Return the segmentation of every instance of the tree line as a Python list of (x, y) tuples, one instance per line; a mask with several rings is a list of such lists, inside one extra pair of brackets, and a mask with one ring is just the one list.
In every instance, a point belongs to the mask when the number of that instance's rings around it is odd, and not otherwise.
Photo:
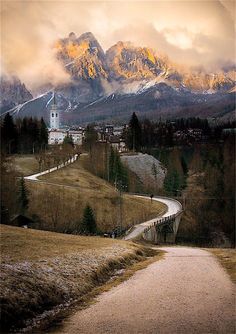
[(181, 228), (180, 232), (180, 236), (183, 240), (204, 245), (220, 246), (225, 244), (227, 246), (235, 246), (235, 191), (234, 187), (235, 183), (235, 135), (228, 136), (220, 143), (197, 145), (194, 149), (189, 165), (188, 182), (186, 190), (184, 192), (186, 206)]
[(14, 119), (8, 112), (4, 118), (1, 124), (1, 150), (8, 154), (27, 154), (36, 153), (42, 150), (47, 148), (48, 142), (48, 130), (43, 118), (40, 119), (29, 117)]
[[(179, 144), (184, 144), (192, 145), (197, 141), (205, 141), (212, 142), (217, 141), (221, 138), (223, 129), (226, 128), (235, 128), (235, 121), (230, 121), (219, 124), (215, 123), (210, 125), (207, 119), (202, 119), (194, 117), (190, 118), (183, 118), (171, 120), (166, 120), (164, 121), (160, 119), (158, 122), (150, 121), (148, 118), (140, 121), (135, 113), (133, 113), (128, 125), (124, 130), (123, 135), (127, 146), (130, 150), (137, 151), (144, 150), (155, 147), (172, 147)], [(179, 131), (185, 133), (193, 129), (199, 129), (201, 134), (200, 138), (193, 135), (191, 136), (182, 136), (178, 137), (174, 135)]]

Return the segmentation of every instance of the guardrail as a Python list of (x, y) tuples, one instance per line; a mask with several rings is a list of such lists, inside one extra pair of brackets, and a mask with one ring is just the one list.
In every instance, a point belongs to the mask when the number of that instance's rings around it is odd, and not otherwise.
[[(174, 236), (175, 238), (178, 227), (179, 221), (178, 217), (180, 216), (183, 211), (183, 208), (181, 203), (177, 200), (169, 197), (163, 196), (157, 196), (151, 197), (150, 195), (138, 193), (128, 193), (126, 194), (142, 198), (146, 198), (147, 200), (154, 201), (158, 201), (162, 202), (168, 206), (169, 210), (163, 212), (161, 218), (160, 216), (150, 220), (151, 221), (145, 222), (147, 226), (143, 226), (143, 230), (139, 232), (141, 236), (141, 233), (146, 240), (145, 235), (149, 238), (152, 236), (156, 241), (159, 234), (160, 230), (160, 229), (164, 228), (165, 224), (168, 228), (170, 222), (174, 223), (173, 224), (173, 228)], [(151, 235), (146, 232), (152, 230)], [(131, 235), (133, 233), (132, 229), (131, 231)], [(137, 229), (138, 227), (140, 225), (137, 225)]]
[(161, 226), (165, 224), (175, 220), (178, 216), (182, 214), (183, 210), (182, 210), (177, 213), (163, 218), (158, 219), (156, 222), (154, 222), (144, 229), (143, 233), (147, 233), (152, 227)]

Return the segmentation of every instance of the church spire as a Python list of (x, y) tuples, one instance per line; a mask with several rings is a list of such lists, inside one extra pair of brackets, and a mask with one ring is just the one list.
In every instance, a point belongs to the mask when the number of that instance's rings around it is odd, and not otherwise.
[(53, 92), (53, 104), (56, 105), (56, 101), (55, 90)]
[(56, 100), (55, 91), (53, 91), (53, 101), (50, 112), (50, 128), (53, 129), (59, 129), (60, 125), (59, 110), (57, 109)]

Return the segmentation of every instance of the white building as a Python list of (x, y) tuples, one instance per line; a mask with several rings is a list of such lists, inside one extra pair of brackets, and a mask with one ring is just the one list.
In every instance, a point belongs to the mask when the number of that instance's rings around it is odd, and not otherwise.
[(82, 145), (84, 135), (84, 131), (82, 130), (69, 130), (68, 133), (68, 135), (72, 137), (74, 144), (81, 145)]
[(53, 103), (50, 112), (50, 127), (48, 133), (49, 131), (49, 144), (53, 145), (56, 144), (62, 144), (66, 136), (71, 136), (74, 143), (74, 144), (78, 145), (82, 145), (82, 143), (84, 135), (84, 131), (81, 127), (77, 130), (60, 129), (60, 113), (58, 109), (57, 108), (55, 97), (55, 92), (53, 98)]
[(54, 129), (50, 129), (49, 132), (49, 144), (62, 144), (66, 136), (71, 136), (74, 144), (78, 145), (82, 145), (84, 134), (84, 133), (81, 129), (81, 131), (70, 130)]
[(57, 129), (50, 129), (49, 132), (49, 144), (62, 144), (64, 139), (67, 135), (67, 132), (69, 131)]

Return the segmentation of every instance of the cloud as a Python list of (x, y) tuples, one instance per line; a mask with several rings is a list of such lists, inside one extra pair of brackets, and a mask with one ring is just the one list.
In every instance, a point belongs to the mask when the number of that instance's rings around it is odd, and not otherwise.
[(176, 62), (195, 67), (204, 67), (208, 70), (215, 70), (227, 64), (233, 64), (235, 57), (235, 39), (234, 2), (225, 0), (219, 1), (158, 1), (154, 2), (144, 1), (111, 1), (107, 2), (77, 1), (2, 1), (1, 16), (2, 23), (1, 40), (1, 65), (4, 71), (17, 74), (28, 86), (33, 87), (45, 82), (60, 83), (69, 81), (68, 75), (55, 59), (51, 48), (56, 39), (67, 36), (72, 30), (78, 35), (91, 30), (105, 50), (118, 41), (130, 41), (137, 45), (155, 48), (158, 52), (168, 54), (169, 58)]

